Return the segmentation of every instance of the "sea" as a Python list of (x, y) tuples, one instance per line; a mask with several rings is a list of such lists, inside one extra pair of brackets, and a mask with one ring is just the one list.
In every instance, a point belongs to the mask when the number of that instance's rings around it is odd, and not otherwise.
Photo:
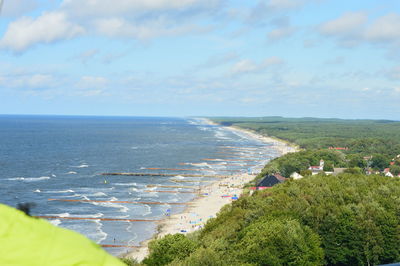
[[(196, 195), (188, 192), (217, 180), (212, 177), (195, 177), (190, 174), (209, 176), (216, 175), (230, 175), (240, 173), (257, 173), (266, 162), (280, 155), (271, 143), (265, 143), (244, 133), (209, 123), (205, 118), (119, 117), (48, 116), (0, 115), (0, 202), (14, 207), (21, 203), (32, 203), (31, 216), (44, 216), (54, 225), (79, 232), (101, 245), (114, 245), (105, 249), (113, 255), (121, 255), (131, 250), (131, 246), (138, 246), (143, 241), (151, 238), (157, 229), (157, 223), (153, 221), (130, 221), (134, 220), (160, 220), (172, 214), (182, 212), (185, 205), (173, 204), (190, 202)], [(140, 173), (142, 176), (108, 175), (103, 173)], [(168, 174), (168, 176), (158, 176), (145, 174)]]

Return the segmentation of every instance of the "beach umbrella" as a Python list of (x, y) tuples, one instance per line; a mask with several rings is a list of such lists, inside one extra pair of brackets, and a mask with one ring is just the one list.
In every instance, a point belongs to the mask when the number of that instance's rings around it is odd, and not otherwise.
[(23, 212), (2, 204), (0, 204), (0, 265), (28, 265), (32, 266), (61, 265), (85, 265), (114, 266), (125, 265), (121, 261), (105, 252), (101, 247), (85, 237), (75, 232), (65, 229), (57, 227), (44, 220), (31, 217), (27, 215)]

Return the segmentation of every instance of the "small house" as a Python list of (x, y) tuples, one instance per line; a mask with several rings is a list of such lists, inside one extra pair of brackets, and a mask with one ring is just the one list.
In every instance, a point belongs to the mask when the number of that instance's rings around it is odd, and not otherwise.
[(295, 180), (303, 178), (303, 176), (296, 172), (294, 172), (289, 176)]
[(386, 175), (384, 176), (389, 177), (394, 177), (394, 175), (390, 172), (388, 172), (384, 174)]
[(319, 166), (311, 166), (307, 169), (311, 170), (313, 175), (317, 174), (323, 171), (324, 166), (324, 162), (321, 158)]
[(390, 172), (390, 168), (385, 168), (383, 172), (386, 174)]
[(268, 175), (266, 176), (257, 184), (256, 189), (258, 190), (267, 188), (283, 182), (287, 179), (279, 174), (274, 174), (272, 175)]

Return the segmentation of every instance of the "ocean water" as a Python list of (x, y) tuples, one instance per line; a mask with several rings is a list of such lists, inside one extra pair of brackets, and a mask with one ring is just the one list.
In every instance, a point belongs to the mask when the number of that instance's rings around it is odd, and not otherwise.
[[(189, 173), (209, 175), (228, 175), (236, 173), (226, 170), (256, 171), (270, 159), (276, 157), (278, 153), (271, 144), (262, 143), (241, 133), (231, 131), (225, 128), (207, 124), (203, 119), (123, 117), (78, 117), (56, 116), (0, 116), (0, 202), (12, 206), (26, 201), (36, 205), (31, 211), (34, 216), (57, 216), (48, 221), (58, 226), (74, 230), (85, 235), (100, 244), (137, 246), (142, 241), (151, 237), (156, 229), (156, 222), (108, 221), (97, 219), (71, 220), (64, 217), (135, 219), (163, 219), (167, 213), (175, 213), (183, 210), (183, 206), (166, 204), (162, 205), (107, 202), (111, 201), (129, 201), (180, 203), (190, 201), (195, 195), (186, 193), (174, 193), (148, 192), (162, 190), (187, 191), (187, 188), (165, 188), (161, 186), (189, 186), (196, 188), (207, 183), (198, 181), (215, 180), (211, 178), (191, 177), (184, 176)], [(167, 173), (177, 175), (172, 177), (156, 176), (105, 176), (100, 174), (112, 172)], [(105, 248), (112, 254), (117, 255), (127, 252), (130, 248), (120, 247)], [(196, 171), (158, 170), (149, 170), (145, 168), (173, 168), (196, 169)], [(194, 180), (189, 183), (177, 183), (170, 179)], [(89, 202), (58, 200), (90, 200)], [(244, 161), (229, 161), (240, 157)]]

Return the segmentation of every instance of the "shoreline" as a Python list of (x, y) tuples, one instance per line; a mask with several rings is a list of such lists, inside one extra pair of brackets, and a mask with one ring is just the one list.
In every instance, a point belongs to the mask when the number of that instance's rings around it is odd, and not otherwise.
[[(214, 218), (223, 206), (232, 202), (232, 197), (239, 197), (243, 192), (243, 186), (254, 179), (258, 173), (254, 174), (239, 174), (219, 180), (201, 188), (196, 197), (190, 201), (188, 206), (180, 213), (174, 214), (156, 223), (157, 229), (153, 237), (140, 243), (140, 247), (128, 252), (122, 256), (123, 258), (134, 259), (140, 262), (149, 254), (148, 246), (149, 242), (155, 239), (159, 239), (168, 234), (182, 233), (183, 234), (191, 233), (202, 228), (210, 218)], [(288, 144), (287, 142), (259, 134), (250, 130), (245, 129), (232, 126), (222, 126), (208, 119), (201, 119), (205, 124), (219, 126), (238, 133), (247, 135), (250, 139), (255, 139), (263, 143), (273, 144), (270, 148), (279, 151), (279, 157), (287, 153), (298, 151), (297, 147)], [(259, 164), (264, 166), (264, 163)]]

